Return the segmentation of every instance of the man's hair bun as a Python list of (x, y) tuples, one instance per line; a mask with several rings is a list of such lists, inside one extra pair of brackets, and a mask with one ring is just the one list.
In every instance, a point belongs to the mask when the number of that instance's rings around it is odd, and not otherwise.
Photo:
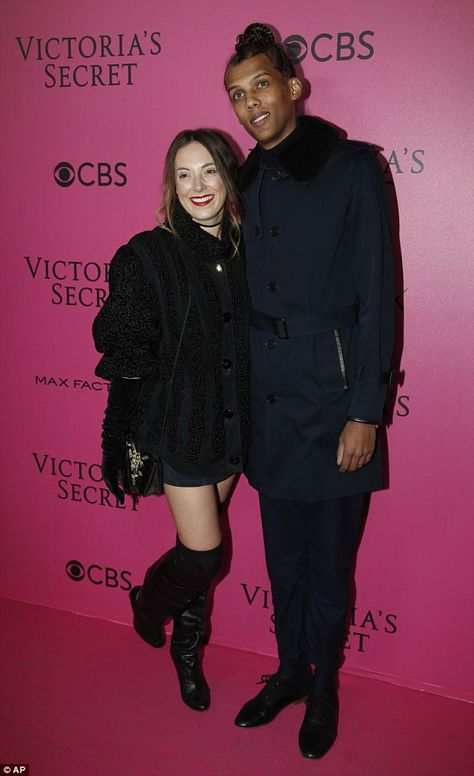
[(295, 70), (292, 62), (285, 47), (276, 41), (272, 29), (263, 23), (252, 23), (246, 27), (243, 33), (238, 35), (234, 53), (230, 58), (226, 67), (226, 74), (228, 69), (252, 57), (263, 54), (267, 57), (275, 68), (282, 74), (284, 78), (290, 78), (295, 76)]
[(274, 44), (275, 42), (274, 36), (270, 28), (266, 25), (262, 23), (252, 23), (246, 27), (243, 33), (238, 35), (235, 47), (236, 52), (239, 53), (242, 47), (251, 44), (266, 46)]

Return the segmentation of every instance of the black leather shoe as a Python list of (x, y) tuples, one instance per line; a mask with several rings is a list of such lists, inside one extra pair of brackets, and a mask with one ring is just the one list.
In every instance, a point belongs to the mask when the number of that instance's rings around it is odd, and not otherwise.
[(201, 662), (201, 646), (206, 638), (206, 619), (208, 590), (205, 590), (180, 613), (174, 616), (174, 627), (171, 639), (170, 653), (177, 672), (182, 700), (192, 709), (198, 711), (203, 711), (208, 709), (210, 705), (210, 690), (202, 671)]
[(242, 708), (235, 719), (235, 724), (240, 727), (248, 728), (260, 726), (273, 720), (282, 709), (291, 704), (303, 700), (310, 690), (312, 678), (310, 671), (304, 677), (296, 679), (281, 678), (278, 674), (262, 676), (262, 680), (266, 685), (257, 696), (246, 703)]
[(160, 648), (164, 646), (165, 642), (165, 636), (164, 629), (161, 623), (158, 623), (154, 620), (147, 617), (143, 611), (143, 607), (141, 597), (141, 586), (134, 586), (129, 593), (129, 597), (134, 615), (133, 625), (136, 632), (142, 639), (155, 648)]
[(336, 695), (323, 692), (311, 693), (308, 701), (305, 716), (299, 732), (299, 744), (302, 755), (307, 758), (318, 759), (324, 756), (333, 744), (337, 736), (338, 720), (338, 701)]

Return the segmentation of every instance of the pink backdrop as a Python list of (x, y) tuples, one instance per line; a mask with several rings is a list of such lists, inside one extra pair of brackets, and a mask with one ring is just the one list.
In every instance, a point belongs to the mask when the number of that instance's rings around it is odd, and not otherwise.
[[(80, 4), (58, 0), (4, 0), (1, 51), (4, 215), (2, 316), (7, 334), (3, 360), (3, 552), (0, 590), (4, 596), (125, 622), (130, 620), (126, 591), (141, 579), (143, 569), (175, 539), (164, 499), (143, 500), (137, 511), (117, 508), (99, 480), (99, 428), (106, 397), (106, 385), (92, 376), (96, 360), (89, 329), (103, 297), (108, 262), (117, 247), (135, 232), (153, 226), (165, 149), (176, 132), (187, 126), (213, 126), (231, 133), (245, 153), (251, 144), (233, 117), (222, 84), (223, 64), (232, 49), (234, 35), (254, 19), (254, 4), (245, 0), (229, 9), (208, 0), (192, 5), (171, 1), (83, 0)], [(468, 478), (472, 431), (469, 395), (474, 381), (470, 324), (473, 284), (467, 272), (472, 242), (472, 213), (467, 188), (472, 179), (469, 149), (472, 14), (468, 0), (321, 2), (298, 0), (285, 10), (269, 0), (260, 0), (258, 19), (272, 23), (285, 38), (299, 36), (303, 70), (313, 87), (305, 109), (344, 128), (350, 136), (380, 145), (390, 168), (397, 192), (404, 274), (397, 291), (405, 320), (403, 385), (399, 387), (390, 434), (391, 490), (375, 495), (358, 562), (356, 606), (348, 636), (345, 669), (369, 672), (398, 682), (464, 698), (474, 698), (474, 682), (468, 671), (472, 649), (472, 515)], [(231, 503), (232, 568), (216, 590), (213, 623), (214, 642), (274, 655), (269, 587), (265, 570), (256, 495), (242, 480)]]

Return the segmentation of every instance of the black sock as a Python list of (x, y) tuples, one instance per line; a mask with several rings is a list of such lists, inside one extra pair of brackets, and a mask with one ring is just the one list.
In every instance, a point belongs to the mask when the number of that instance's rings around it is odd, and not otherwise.
[(321, 669), (321, 670), (316, 669), (313, 679), (312, 686), (312, 692), (325, 692), (331, 695), (336, 694), (337, 690), (337, 673), (333, 671)]
[(302, 654), (299, 657), (290, 659), (281, 658), (279, 668), (277, 672), (278, 675), (285, 679), (294, 679), (301, 678), (308, 672), (308, 665)]

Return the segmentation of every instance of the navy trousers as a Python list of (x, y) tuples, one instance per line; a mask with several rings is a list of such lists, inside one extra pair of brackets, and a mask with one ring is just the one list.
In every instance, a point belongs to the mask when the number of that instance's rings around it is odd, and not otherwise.
[(316, 665), (316, 678), (321, 690), (333, 686), (339, 665), (348, 607), (350, 601), (353, 563), (362, 532), (370, 497), (366, 493), (309, 503), (271, 498), (259, 492), (267, 567), (271, 584), (275, 618), (275, 630), (282, 674), (293, 674), (304, 662)]

